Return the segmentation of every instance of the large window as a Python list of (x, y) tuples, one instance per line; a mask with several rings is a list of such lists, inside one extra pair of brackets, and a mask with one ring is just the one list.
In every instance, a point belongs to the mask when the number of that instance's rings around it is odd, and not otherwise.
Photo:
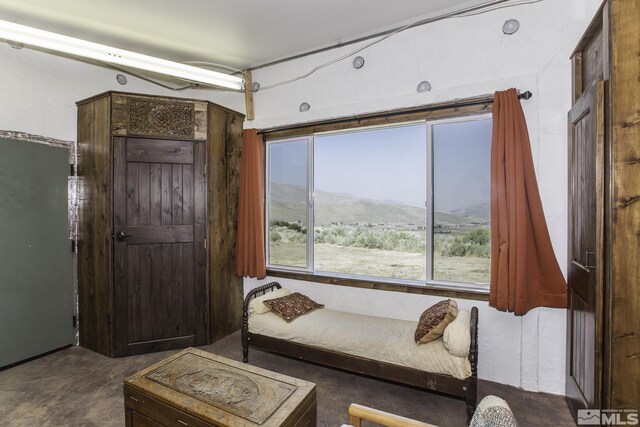
[(483, 115), (455, 119), (421, 122), (320, 134), (292, 139), (267, 141), (267, 259), (269, 268), (350, 277), (374, 277), (381, 280), (417, 283), (464, 284), (489, 282), (489, 183), (491, 124), (490, 116)]

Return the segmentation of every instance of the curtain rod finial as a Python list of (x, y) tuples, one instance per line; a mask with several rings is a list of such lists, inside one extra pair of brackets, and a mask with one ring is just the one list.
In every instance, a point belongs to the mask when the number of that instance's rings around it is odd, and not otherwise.
[(520, 94), (519, 97), (519, 99), (522, 99), (527, 100), (531, 98), (532, 97), (532, 93), (529, 91), (525, 91), (525, 92)]

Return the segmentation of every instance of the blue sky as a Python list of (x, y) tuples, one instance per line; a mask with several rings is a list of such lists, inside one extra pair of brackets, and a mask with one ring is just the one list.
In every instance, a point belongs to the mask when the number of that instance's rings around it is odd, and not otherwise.
[(437, 125), (433, 126), (434, 182), (434, 207), (436, 211), (449, 211), (479, 203), (489, 203), (490, 197), (490, 168), (491, 120), (487, 119)]
[[(314, 178), (316, 190), (349, 194), (355, 197), (379, 200), (390, 200), (416, 206), (424, 206), (426, 194), (426, 125), (420, 124), (338, 134), (314, 136), (315, 173)], [(489, 203), (489, 176), (491, 120), (483, 120), (433, 125), (434, 178), (435, 210), (448, 211), (478, 203)], [(270, 160), (271, 176), (273, 182), (306, 186), (306, 139), (296, 142), (271, 144)]]

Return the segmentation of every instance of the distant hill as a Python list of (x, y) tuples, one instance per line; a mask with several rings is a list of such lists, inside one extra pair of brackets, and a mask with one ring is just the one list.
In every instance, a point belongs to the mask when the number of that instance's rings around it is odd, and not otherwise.
[(490, 221), (490, 208), (489, 204), (485, 203), (478, 203), (454, 210), (450, 213), (452, 214), (464, 217), (476, 219), (481, 219), (486, 221)]
[[(423, 225), (425, 221), (425, 209), (404, 204), (353, 197), (347, 194), (315, 191), (315, 223), (319, 225), (326, 225), (332, 223), (344, 223), (375, 224), (383, 223)], [(304, 188), (297, 186), (282, 184), (272, 184), (271, 220), (279, 220), (304, 223), (306, 215), (306, 192)], [(483, 210), (479, 204), (450, 213), (440, 212), (435, 213), (435, 223), (456, 225), (487, 222), (489, 217)]]

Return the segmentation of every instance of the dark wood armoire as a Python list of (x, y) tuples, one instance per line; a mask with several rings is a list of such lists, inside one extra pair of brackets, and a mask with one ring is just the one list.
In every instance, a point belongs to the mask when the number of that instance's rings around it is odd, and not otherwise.
[(235, 276), (235, 244), (243, 115), (206, 101), (109, 92), (78, 102), (78, 172), (79, 185), (78, 240), (78, 273), (80, 345), (112, 357), (206, 344), (219, 339), (240, 328), (243, 292), (242, 279)]
[(569, 300), (567, 323), (567, 374), (566, 398), (575, 418), (579, 409), (640, 410), (640, 3), (636, 0), (610, 0), (605, 1), (572, 55), (573, 71), (573, 106), (569, 113), (569, 201), (568, 272)]

